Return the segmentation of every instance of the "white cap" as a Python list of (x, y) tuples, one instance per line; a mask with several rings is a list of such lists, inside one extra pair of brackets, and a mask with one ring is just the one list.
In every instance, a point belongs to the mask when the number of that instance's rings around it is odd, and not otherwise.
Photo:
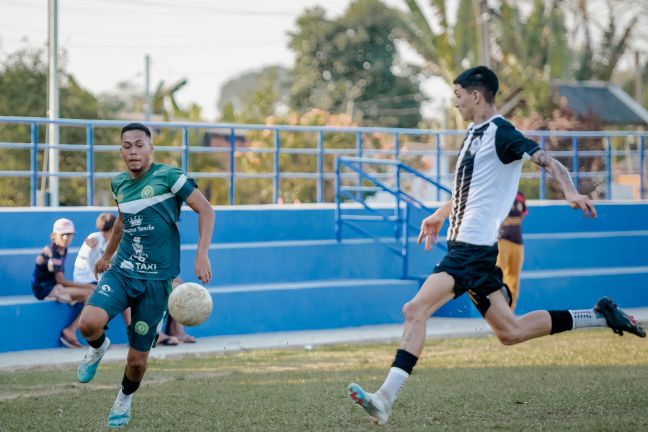
[(56, 220), (53, 226), (53, 233), (59, 234), (74, 233), (75, 231), (74, 225), (72, 221), (68, 219), (64, 218), (59, 218), (61, 219)]

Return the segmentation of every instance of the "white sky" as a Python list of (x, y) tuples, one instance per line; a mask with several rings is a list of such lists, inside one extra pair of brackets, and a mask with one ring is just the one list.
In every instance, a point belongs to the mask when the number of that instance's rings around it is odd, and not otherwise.
[[(186, 76), (190, 82), (178, 95), (179, 101), (184, 104), (193, 101), (201, 105), (206, 119), (213, 122), (216, 115), (216, 105), (221, 85), (241, 72), (274, 64), (289, 66), (293, 65), (294, 55), (288, 47), (288, 32), (295, 29), (295, 21), (305, 8), (320, 5), (326, 9), (329, 16), (339, 16), (348, 6), (351, 0), (283, 0), (276, 2), (260, 0), (217, 1), (201, 0), (59, 0), (59, 47), (67, 53), (67, 68), (83, 86), (95, 93), (114, 89), (117, 82), (127, 80), (144, 85), (144, 58), (147, 53), (152, 57), (151, 87), (155, 86), (161, 79), (170, 83)], [(0, 0), (0, 60), (23, 46), (46, 46), (48, 33), (48, 0)], [(388, 0), (387, 4), (403, 6), (401, 0)]]

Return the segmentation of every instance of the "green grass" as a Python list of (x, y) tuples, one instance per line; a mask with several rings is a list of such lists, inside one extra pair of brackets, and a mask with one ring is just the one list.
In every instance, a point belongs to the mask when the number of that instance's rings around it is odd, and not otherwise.
[[(317, 347), (313, 350), (267, 350), (151, 361), (144, 383), (135, 395), (131, 423), (125, 430), (140, 431), (417, 431), (621, 431), (648, 430), (648, 341), (631, 336), (616, 337), (609, 330), (576, 332), (544, 338), (513, 347), (503, 347), (493, 338), (429, 340), (422, 358), (395, 405), (390, 423), (384, 427), (372, 425), (362, 410), (348, 401), (345, 385), (354, 380), (372, 391), (380, 385), (392, 360), (396, 345), (342, 345)], [(0, 431), (106, 431), (105, 421), (123, 374), (123, 363), (102, 364), (95, 381), (84, 385), (76, 383), (74, 366), (65, 366), (27, 369), (14, 372), (0, 372)]]

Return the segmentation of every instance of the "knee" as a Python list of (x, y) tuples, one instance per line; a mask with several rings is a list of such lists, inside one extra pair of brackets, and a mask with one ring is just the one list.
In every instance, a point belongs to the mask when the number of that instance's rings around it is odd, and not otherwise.
[(424, 306), (413, 301), (410, 301), (404, 305), (402, 311), (406, 321), (409, 322), (425, 322), (428, 318), (426, 315)]
[(79, 325), (81, 334), (86, 338), (92, 336), (99, 331), (103, 329), (103, 323), (101, 320), (94, 316), (82, 313), (80, 319)]
[(521, 342), (520, 334), (515, 327), (510, 327), (508, 328), (495, 331), (494, 330), (494, 334), (503, 345), (508, 346), (514, 345)]
[(130, 369), (134, 376), (142, 376), (146, 370), (147, 366), (147, 359), (139, 357), (129, 356), (127, 360), (127, 365), (129, 369)]

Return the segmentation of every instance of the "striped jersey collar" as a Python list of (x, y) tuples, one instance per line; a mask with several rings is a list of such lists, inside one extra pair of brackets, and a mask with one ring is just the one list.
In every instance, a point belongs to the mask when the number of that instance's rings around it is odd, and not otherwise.
[(484, 128), (484, 126), (488, 125), (490, 122), (496, 118), (500, 118), (503, 116), (499, 113), (497, 113), (491, 117), (487, 120), (479, 124), (470, 123), (468, 127), (468, 132), (475, 130)]

